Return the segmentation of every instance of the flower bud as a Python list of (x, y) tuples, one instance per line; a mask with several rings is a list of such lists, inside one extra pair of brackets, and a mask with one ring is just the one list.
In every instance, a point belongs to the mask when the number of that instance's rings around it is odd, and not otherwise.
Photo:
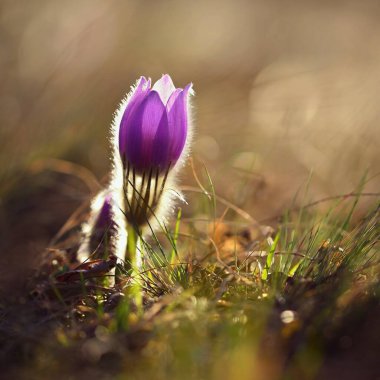
[(119, 149), (124, 168), (130, 167), (140, 174), (149, 173), (149, 171), (164, 173), (178, 161), (185, 146), (188, 129), (188, 99), (192, 84), (187, 85), (184, 89), (175, 87), (169, 75), (166, 74), (151, 87), (151, 82), (142, 76), (124, 108), (119, 130)]
[[(121, 184), (124, 204), (123, 213), (128, 223), (134, 225), (138, 231), (144, 226), (154, 214), (157, 217), (157, 212), (162, 210), (162, 202), (170, 207), (170, 197), (163, 195), (165, 190), (174, 184), (174, 174), (176, 165), (185, 155), (190, 139), (189, 97), (192, 93), (192, 84), (188, 84), (184, 89), (175, 87), (169, 75), (165, 74), (151, 88), (151, 80), (141, 77), (125, 101), (123, 101), (115, 116), (113, 133), (114, 155), (113, 186), (117, 188)], [(161, 201), (165, 198), (165, 202)]]
[(113, 201), (111, 193), (104, 189), (95, 196), (91, 203), (88, 219), (82, 226), (82, 230), (84, 237), (81, 245), (78, 251), (78, 257), (81, 262), (91, 256), (92, 259), (105, 258), (114, 253), (115, 249), (114, 244), (114, 240), (117, 229), (113, 209)]
[(106, 256), (110, 253), (112, 236), (115, 230), (115, 223), (113, 219), (112, 208), (112, 199), (110, 194), (107, 194), (104, 199), (103, 204), (100, 210), (93, 227), (90, 240), (90, 250), (93, 251), (99, 250), (102, 251), (106, 251)]

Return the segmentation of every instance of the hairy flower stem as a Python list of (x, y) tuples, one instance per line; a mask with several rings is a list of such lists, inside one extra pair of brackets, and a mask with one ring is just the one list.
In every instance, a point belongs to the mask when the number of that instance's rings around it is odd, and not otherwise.
[(124, 261), (130, 265), (130, 269), (132, 281), (132, 285), (127, 288), (127, 292), (131, 297), (135, 304), (137, 308), (137, 312), (140, 316), (142, 313), (142, 308), (143, 304), (141, 279), (139, 275), (138, 258), (138, 249), (139, 235), (137, 231), (133, 225), (128, 225), (127, 230), (128, 235), (127, 239), (126, 260)]
[[(140, 239), (143, 233), (154, 228), (151, 223), (159, 225), (164, 219), (165, 209), (170, 210), (171, 196), (163, 192), (175, 184), (174, 177), (176, 170), (169, 179), (169, 173), (177, 163), (183, 163), (187, 150), (190, 125), (189, 114), (189, 97), (193, 94), (191, 82), (183, 88), (176, 88), (170, 76), (166, 74), (152, 85), (151, 80), (141, 77), (121, 105), (116, 113), (113, 125), (114, 167), (112, 184), (120, 197), (122, 189), (124, 198), (120, 200), (120, 206), (117, 215), (121, 211), (124, 216), (115, 240), (120, 245), (120, 252), (124, 251), (126, 237), (125, 272), (130, 276), (132, 285), (128, 289), (128, 293), (134, 300), (138, 309), (142, 310), (142, 280), (139, 274), (141, 253), (139, 249)], [(116, 281), (118, 285), (122, 283), (120, 272), (116, 272)]]

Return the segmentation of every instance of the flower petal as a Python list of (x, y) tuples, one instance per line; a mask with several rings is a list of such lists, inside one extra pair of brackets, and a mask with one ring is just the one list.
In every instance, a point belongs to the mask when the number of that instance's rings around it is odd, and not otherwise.
[(166, 108), (168, 112), (170, 111), (172, 107), (175, 102), (175, 101), (180, 93), (182, 93), (183, 89), (181, 88), (177, 88), (171, 95), (166, 105)]
[(119, 150), (121, 155), (124, 156), (126, 152), (126, 138), (128, 126), (128, 120), (134, 110), (138, 107), (148, 94), (150, 89), (151, 83), (150, 77), (148, 80), (142, 76), (139, 80), (131, 96), (126, 105), (122, 119), (120, 124), (119, 135)]
[(107, 194), (104, 200), (103, 205), (99, 213), (95, 226), (96, 229), (105, 229), (111, 225), (112, 221), (111, 205), (112, 199), (111, 194)]
[(170, 159), (173, 164), (178, 160), (183, 150), (186, 141), (188, 124), (188, 117), (187, 113), (188, 97), (192, 87), (192, 84), (189, 84), (177, 95), (168, 113), (169, 138), (171, 143), (170, 148)]
[(148, 96), (144, 99), (135, 112), (131, 116), (128, 121), (126, 139), (126, 152), (127, 158), (135, 169), (139, 171), (143, 171), (149, 169), (152, 165), (152, 157), (154, 140), (164, 114), (166, 118), (166, 110), (157, 92), (151, 91)]
[(164, 105), (166, 105), (168, 100), (172, 94), (175, 90), (175, 87), (171, 78), (168, 74), (165, 74), (155, 83), (152, 89), (158, 93)]
[(162, 171), (166, 170), (170, 164), (170, 155), (169, 157), (170, 149), (170, 141), (168, 121), (167, 113), (164, 112), (156, 133), (153, 144), (152, 163), (154, 167), (158, 168)]

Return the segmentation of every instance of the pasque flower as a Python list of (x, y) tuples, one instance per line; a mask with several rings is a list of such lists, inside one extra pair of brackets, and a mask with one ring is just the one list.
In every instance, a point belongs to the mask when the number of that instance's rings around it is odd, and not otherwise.
[[(140, 310), (142, 305), (141, 286), (138, 274), (142, 261), (141, 237), (165, 220), (165, 214), (171, 207), (174, 194), (181, 194), (176, 188), (176, 173), (187, 154), (191, 137), (190, 108), (189, 101), (192, 94), (192, 83), (182, 88), (175, 87), (170, 76), (165, 74), (151, 87), (151, 79), (140, 78), (116, 111), (112, 126), (111, 144), (113, 148), (111, 180), (108, 186), (95, 197), (92, 203), (89, 221), (82, 226), (82, 231), (86, 236), (79, 250), (79, 257), (84, 259), (91, 254), (112, 252), (125, 262), (125, 268), (131, 273), (135, 283), (135, 289), (130, 293), (134, 295), (136, 305)], [(120, 267), (116, 272), (116, 283), (120, 280)]]
[(116, 234), (117, 228), (114, 216), (113, 207), (113, 198), (111, 193), (106, 190), (101, 190), (94, 198), (91, 203), (90, 208), (86, 222), (82, 226), (83, 239), (78, 251), (78, 257), (80, 261), (86, 260), (90, 255), (92, 259), (99, 258), (104, 258), (115, 251), (114, 242), (114, 238)]
[(113, 219), (112, 208), (112, 198), (111, 194), (106, 194), (102, 205), (93, 227), (91, 235), (90, 245), (90, 249), (93, 251), (97, 250), (101, 251), (105, 250), (106, 255), (111, 252), (106, 252), (110, 249), (111, 239), (113, 234), (115, 230), (115, 223)]
[[(178, 163), (184, 157), (190, 138), (189, 98), (192, 93), (192, 84), (188, 84), (184, 89), (175, 87), (170, 76), (166, 73), (151, 87), (151, 80), (141, 77), (126, 99), (122, 103), (114, 119), (113, 142), (115, 148), (114, 155), (119, 157), (114, 158), (114, 182), (122, 182), (124, 204), (123, 213), (129, 224), (133, 224), (138, 229), (145, 225), (151, 216), (156, 215), (162, 200), (164, 191), (168, 184), (173, 184), (173, 174)], [(166, 204), (170, 204), (170, 199), (166, 196)]]
[(151, 170), (162, 174), (174, 166), (180, 157), (185, 145), (188, 132), (188, 98), (192, 85), (188, 85), (183, 89), (175, 87), (169, 75), (166, 74), (151, 87), (151, 81), (142, 76), (127, 103), (123, 112), (119, 130), (119, 149), (124, 167), (132, 167), (137, 173), (143, 174)]

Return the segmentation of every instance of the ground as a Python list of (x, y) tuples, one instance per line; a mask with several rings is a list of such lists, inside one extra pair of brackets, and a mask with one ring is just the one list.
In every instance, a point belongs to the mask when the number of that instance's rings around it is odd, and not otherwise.
[[(298, 208), (293, 205), (268, 226), (254, 221), (247, 210), (230, 204), (219, 196), (205, 196), (202, 189), (188, 195), (189, 209), (183, 206), (182, 217), (173, 218), (168, 230), (146, 239), (146, 261), (142, 273), (144, 300), (143, 312), (139, 312), (128, 289), (131, 282), (127, 276), (117, 285), (110, 280), (114, 263), (109, 257), (89, 264), (101, 264), (104, 271), (93, 273), (88, 265), (79, 268), (88, 270), (78, 277), (76, 271), (81, 264), (76, 257), (81, 222), (86, 218), (90, 196), (82, 181), (73, 175), (46, 171), (23, 176), (15, 184), (7, 199), (4, 217), (9, 232), (7, 246), (3, 247), (1, 322), (1, 366), (6, 378), (128, 378), (281, 379), (334, 379), (338, 375), (350, 379), (377, 379), (380, 374), (377, 359), (379, 303), (378, 206), (363, 211), (360, 207), (362, 186), (351, 194), (330, 200), (329, 212), (319, 213), (315, 206)], [(208, 216), (202, 222), (196, 215)]]

